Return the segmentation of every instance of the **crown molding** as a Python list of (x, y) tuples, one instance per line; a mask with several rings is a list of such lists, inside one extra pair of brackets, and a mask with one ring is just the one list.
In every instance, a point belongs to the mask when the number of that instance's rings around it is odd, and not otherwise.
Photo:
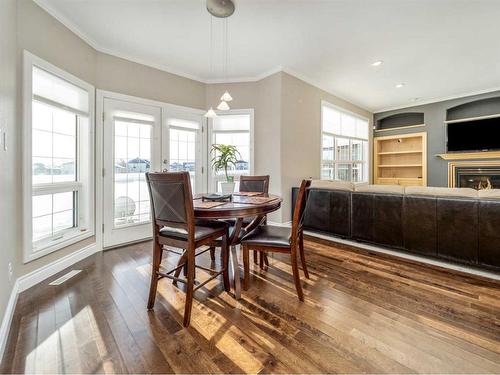
[(390, 107), (374, 110), (374, 114), (390, 111), (408, 108), (412, 108), (424, 105), (441, 102), (449, 100), (464, 98), (472, 96), (490, 93), (497, 91), (500, 91), (500, 87), (495, 87), (487, 89), (474, 91), (466, 93), (457, 94), (448, 96), (438, 97), (412, 102), (414, 104), (405, 105)]
[(342, 100), (370, 113), (373, 113), (373, 110), (360, 103), (353, 99), (347, 98), (333, 91), (325, 86), (325, 85), (314, 79), (309, 78), (309, 77), (290, 68), (284, 67), (282, 71), (317, 88), (330, 94)]

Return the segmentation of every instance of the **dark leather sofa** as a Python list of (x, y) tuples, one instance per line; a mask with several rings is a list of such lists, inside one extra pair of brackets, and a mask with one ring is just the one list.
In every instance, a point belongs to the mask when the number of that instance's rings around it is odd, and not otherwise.
[[(304, 226), (309, 231), (378, 245), (396, 250), (492, 270), (500, 271), (500, 196), (498, 191), (481, 193), (471, 189), (421, 188), (386, 187), (378, 185), (370, 185), (359, 188), (329, 188), (312, 186), (310, 191), (306, 208)], [(295, 202), (296, 187), (292, 191), (292, 202)]]

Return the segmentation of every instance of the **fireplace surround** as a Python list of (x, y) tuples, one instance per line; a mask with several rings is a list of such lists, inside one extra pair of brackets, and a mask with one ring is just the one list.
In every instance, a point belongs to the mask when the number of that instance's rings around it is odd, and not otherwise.
[(472, 188), (477, 190), (490, 189), (500, 189), (500, 161), (477, 161), (473, 162), (453, 162), (449, 163), (448, 174), (448, 187), (462, 187)]

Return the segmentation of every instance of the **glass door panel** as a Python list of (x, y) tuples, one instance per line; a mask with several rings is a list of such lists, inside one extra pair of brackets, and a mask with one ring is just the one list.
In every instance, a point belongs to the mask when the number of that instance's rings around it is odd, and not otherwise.
[(150, 237), (152, 233), (151, 228), (151, 214), (149, 194), (145, 177), (145, 173), (159, 169), (160, 144), (154, 139), (159, 139), (158, 134), (160, 130), (161, 116), (161, 108), (124, 101), (105, 98), (104, 103), (105, 118), (104, 125), (104, 229), (104, 247), (109, 247)]

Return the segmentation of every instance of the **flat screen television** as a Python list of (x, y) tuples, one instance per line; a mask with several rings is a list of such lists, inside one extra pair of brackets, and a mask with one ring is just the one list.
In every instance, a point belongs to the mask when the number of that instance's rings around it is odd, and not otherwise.
[(473, 151), (479, 151), (500, 150), (500, 117), (487, 119), (477, 120), (454, 123), (447, 124), (447, 152)]

